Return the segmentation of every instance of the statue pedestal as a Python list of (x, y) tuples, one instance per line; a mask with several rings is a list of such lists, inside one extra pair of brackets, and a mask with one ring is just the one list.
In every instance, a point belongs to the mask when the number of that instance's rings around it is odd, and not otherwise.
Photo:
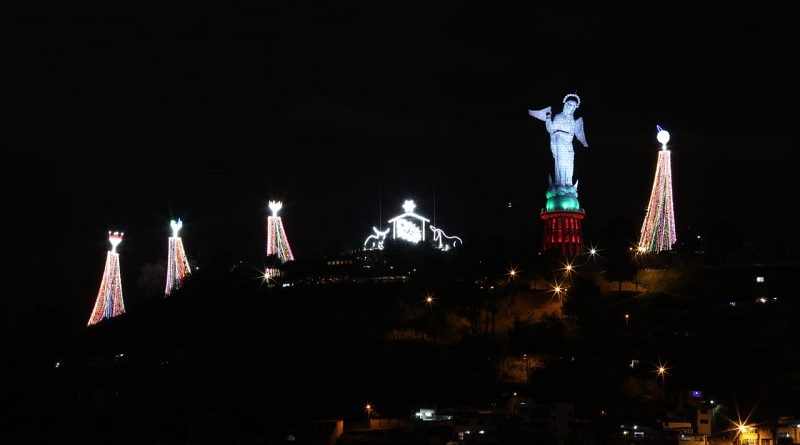
[(581, 222), (585, 215), (584, 210), (580, 208), (577, 191), (577, 185), (571, 186), (554, 185), (551, 181), (546, 194), (547, 200), (545, 209), (542, 210), (540, 216), (544, 224), (542, 251), (554, 250), (567, 258), (575, 257), (583, 253), (583, 242)]
[(546, 195), (547, 200), (546, 204), (545, 211), (549, 212), (558, 211), (582, 211), (578, 200), (577, 185), (569, 186), (555, 185), (551, 183), (548, 188)]
[(543, 210), (540, 215), (544, 225), (542, 251), (554, 250), (558, 252), (566, 258), (574, 258), (584, 252), (581, 221), (585, 216), (585, 212), (581, 209), (574, 211), (549, 211)]

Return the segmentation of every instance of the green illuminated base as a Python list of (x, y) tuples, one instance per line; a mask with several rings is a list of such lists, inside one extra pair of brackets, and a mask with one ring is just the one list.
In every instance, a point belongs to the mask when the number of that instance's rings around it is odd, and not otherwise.
[(550, 184), (546, 193), (547, 200), (545, 210), (546, 212), (563, 211), (580, 211), (581, 209), (578, 199), (577, 188), (577, 183), (573, 186), (559, 186)]

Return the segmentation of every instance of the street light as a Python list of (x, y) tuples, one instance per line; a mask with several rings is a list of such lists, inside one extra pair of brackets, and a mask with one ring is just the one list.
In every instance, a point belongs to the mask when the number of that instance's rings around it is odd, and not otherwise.
[(365, 410), (367, 414), (368, 420), (368, 426), (371, 422), (371, 416), (373, 409), (372, 405), (369, 403), (368, 402), (365, 406)]
[(516, 279), (518, 272), (516, 268), (512, 266), (507, 272), (506, 291), (507, 295), (512, 290), (516, 290)]
[(626, 334), (628, 333), (629, 327), (629, 323), (630, 315), (629, 313), (625, 313), (624, 315), (626, 330)]
[(597, 264), (597, 261), (600, 257), (599, 253), (601, 249), (599, 249), (597, 245), (590, 244), (586, 249), (587, 258), (591, 260), (593, 264)]
[(740, 444), (759, 443), (758, 436), (756, 432), (752, 426), (747, 424), (746, 421), (741, 421), (740, 419), (739, 423), (734, 423), (734, 431), (736, 431), (736, 436), (734, 442)]
[(529, 373), (529, 364), (526, 352), (525, 354), (523, 354), (524, 367), (525, 377), (525, 382), (528, 383)]
[(561, 269), (564, 273), (564, 277), (568, 277), (567, 278), (571, 277), (571, 275), (575, 267), (572, 262), (566, 261), (568, 262), (562, 263)]
[(666, 401), (665, 380), (665, 376), (669, 374), (667, 371), (671, 368), (667, 367), (666, 363), (659, 363), (655, 371), (657, 376), (661, 378), (662, 386), (662, 396), (664, 400), (666, 406)]

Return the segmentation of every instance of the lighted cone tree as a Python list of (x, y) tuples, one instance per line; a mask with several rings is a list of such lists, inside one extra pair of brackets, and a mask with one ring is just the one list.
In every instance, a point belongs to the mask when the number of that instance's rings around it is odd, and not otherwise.
[(667, 250), (671, 250), (676, 241), (675, 222), (673, 204), (670, 152), (666, 145), (670, 138), (668, 132), (657, 126), (658, 133), (657, 138), (662, 145), (659, 156), (652, 190), (638, 245), (639, 251), (652, 253)]
[(172, 229), (173, 236), (169, 238), (168, 251), (167, 279), (165, 296), (169, 296), (173, 291), (181, 287), (185, 279), (192, 273), (183, 247), (182, 239), (178, 236), (179, 231), (182, 227), (182, 222), (179, 218), (177, 221), (171, 220), (170, 225)]
[[(280, 264), (284, 264), (289, 261), (293, 261), (294, 259), (281, 219), (277, 214), (282, 207), (282, 201), (269, 201), (269, 207), (273, 214), (268, 217), (267, 226), (267, 257), (274, 256)], [(273, 277), (281, 274), (278, 269), (268, 267), (264, 273), (269, 277)]]
[(119, 255), (116, 251), (117, 246), (122, 242), (123, 234), (119, 232), (109, 232), (109, 238), (112, 248), (107, 254), (104, 272), (100, 287), (92, 313), (88, 322), (88, 326), (98, 323), (104, 319), (115, 317), (125, 312), (123, 298), (119, 260)]

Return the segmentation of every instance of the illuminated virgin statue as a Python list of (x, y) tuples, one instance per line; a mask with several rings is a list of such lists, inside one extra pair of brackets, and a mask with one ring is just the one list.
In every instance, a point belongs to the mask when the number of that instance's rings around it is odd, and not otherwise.
[(529, 115), (545, 122), (546, 128), (550, 135), (550, 146), (555, 166), (555, 183), (551, 179), (551, 184), (558, 188), (573, 188), (572, 178), (574, 167), (573, 137), (577, 138), (584, 147), (588, 147), (584, 131), (583, 118), (575, 119), (573, 113), (580, 105), (580, 98), (575, 94), (567, 94), (562, 101), (564, 105), (562, 111), (551, 118), (551, 106), (541, 110), (529, 110)]

